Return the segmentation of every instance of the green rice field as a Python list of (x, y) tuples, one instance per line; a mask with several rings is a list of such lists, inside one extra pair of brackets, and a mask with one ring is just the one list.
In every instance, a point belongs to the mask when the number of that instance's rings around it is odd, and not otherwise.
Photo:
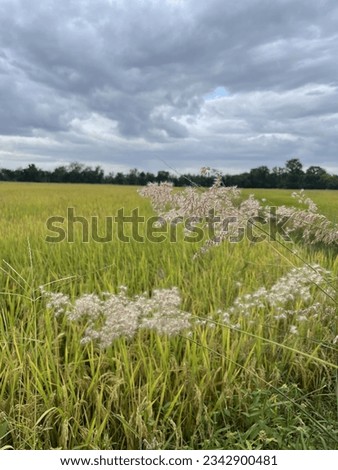
[[(337, 249), (266, 240), (258, 244), (245, 239), (238, 243), (226, 242), (195, 258), (201, 242), (185, 243), (179, 229), (176, 242), (167, 238), (162, 242), (131, 240), (127, 243), (120, 240), (115, 225), (109, 240), (99, 242), (91, 237), (95, 215), (101, 238), (105, 233), (105, 217), (114, 216), (121, 207), (128, 216), (135, 207), (144, 218), (155, 216), (150, 202), (139, 195), (135, 187), (100, 185), (1, 183), (0, 188), (0, 251), (1, 255), (0, 296), (0, 449), (334, 449), (338, 448), (337, 334), (337, 282), (338, 268)], [(144, 293), (150, 297), (154, 290), (178, 287), (181, 298), (181, 308), (198, 320), (192, 329), (173, 336), (159, 334), (151, 330), (140, 330), (131, 338), (120, 336), (107, 348), (101, 350), (95, 342), (81, 343), (85, 327), (82, 323), (70, 322), (63, 316), (56, 317), (41, 293), (40, 285), (50, 291), (66, 294), (73, 300), (85, 294), (117, 293), (120, 286), (127, 286), (130, 297)], [(287, 308), (294, 313), (281, 320), (268, 308), (260, 308), (245, 319), (237, 307), (240, 326), (234, 327), (221, 321), (217, 312), (231, 308), (238, 297), (243, 298), (263, 287), (269, 289), (293, 268), (316, 263), (329, 271), (330, 294), (326, 294), (326, 285), (310, 287), (312, 309), (299, 298)], [(317, 203), (322, 213), (336, 223), (338, 213), (338, 191), (308, 191), (308, 195)], [(243, 195), (251, 193), (273, 205), (295, 204), (288, 190), (244, 190)], [(74, 215), (88, 220), (87, 240), (83, 240), (83, 223), (74, 221), (71, 241), (66, 221), (68, 207)], [(60, 233), (48, 230), (47, 219), (59, 217), (55, 225), (66, 233), (64, 241), (46, 241)], [(304, 320), (295, 324), (297, 312), (305, 311)], [(131, 236), (132, 227), (126, 223), (125, 236)], [(144, 224), (139, 223), (140, 235), (145, 235)]]

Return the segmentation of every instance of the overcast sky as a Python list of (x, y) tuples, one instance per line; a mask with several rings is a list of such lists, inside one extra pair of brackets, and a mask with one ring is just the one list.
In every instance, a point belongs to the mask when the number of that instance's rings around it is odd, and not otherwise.
[(260, 165), (283, 166), (287, 159), (299, 157), (305, 166), (318, 165), (338, 174), (338, 0), (42, 0), (0, 0), (0, 167), (15, 168), (32, 162), (45, 169), (75, 161), (101, 166), (109, 171), (124, 171), (134, 167), (151, 171), (172, 167), (180, 171), (198, 171), (201, 166), (210, 166), (229, 173), (247, 170)]

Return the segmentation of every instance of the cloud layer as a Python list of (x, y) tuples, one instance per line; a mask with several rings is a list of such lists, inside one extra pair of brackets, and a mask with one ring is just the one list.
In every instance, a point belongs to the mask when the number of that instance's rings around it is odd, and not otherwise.
[(197, 2), (192, 0), (103, 0), (44, 1), (0, 0), (0, 166), (15, 167), (33, 162), (45, 168), (76, 160), (114, 170), (134, 167), (154, 171), (165, 168), (163, 161), (180, 171), (195, 170), (206, 165), (233, 172), (264, 164), (269, 166), (282, 165), (287, 159), (297, 156), (307, 165), (317, 164), (338, 173), (338, 63), (335, 56), (338, 46), (338, 3), (334, 0), (258, 0)]

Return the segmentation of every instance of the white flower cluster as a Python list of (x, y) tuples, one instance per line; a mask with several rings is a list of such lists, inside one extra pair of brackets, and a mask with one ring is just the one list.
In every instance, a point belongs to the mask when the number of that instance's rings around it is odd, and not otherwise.
[(162, 334), (175, 335), (191, 327), (191, 315), (180, 309), (181, 299), (177, 288), (154, 290), (151, 298), (146, 293), (131, 298), (127, 296), (127, 287), (121, 286), (117, 294), (105, 293), (102, 299), (94, 294), (87, 294), (83, 295), (72, 302), (68, 296), (58, 293), (47, 292), (42, 288), (42, 293), (48, 300), (47, 306), (58, 316), (64, 313), (70, 321), (85, 322), (86, 326), (85, 334), (82, 340), (83, 344), (94, 340), (103, 348), (110, 346), (113, 341), (120, 337), (133, 337), (139, 329), (150, 329)]
[[(103, 348), (109, 347), (115, 339), (122, 337), (132, 338), (140, 329), (153, 330), (159, 334), (172, 336), (188, 330), (190, 335), (194, 326), (215, 327), (215, 318), (207, 317), (202, 319), (180, 309), (181, 300), (178, 288), (154, 290), (150, 298), (146, 293), (129, 298), (126, 286), (121, 286), (117, 294), (104, 293), (100, 296), (93, 294), (85, 294), (72, 301), (67, 294), (48, 292), (41, 286), (42, 296), (47, 299), (47, 307), (52, 310), (57, 317), (64, 314), (69, 321), (81, 323), (85, 329), (82, 344), (95, 341)], [(246, 322), (250, 325), (260, 323), (262, 312), (266, 321), (268, 317), (274, 322), (286, 321), (289, 334), (296, 335), (301, 324), (321, 316), (321, 319), (327, 318), (331, 321), (336, 315), (336, 306), (328, 298), (334, 299), (335, 291), (330, 285), (331, 273), (318, 265), (306, 265), (293, 269), (269, 288), (261, 287), (254, 292), (237, 297), (228, 311), (218, 310), (217, 316), (225, 324), (235, 329), (242, 329)], [(237, 283), (238, 288), (242, 287), (242, 283)], [(317, 288), (316, 296), (312, 295)]]
[(304, 189), (297, 192), (293, 192), (291, 196), (297, 200), (298, 204), (305, 206), (305, 209), (296, 209), (293, 207), (279, 206), (277, 209), (277, 215), (281, 218), (288, 220), (287, 227), (288, 233), (297, 232), (302, 236), (303, 241), (309, 244), (319, 243), (323, 243), (327, 245), (331, 245), (338, 244), (338, 228), (337, 224), (334, 224), (323, 215), (318, 212), (318, 207), (310, 198), (306, 197)]
[(318, 242), (330, 245), (338, 243), (338, 226), (330, 221), (323, 215), (319, 213), (316, 205), (311, 199), (306, 197), (304, 191), (292, 193), (292, 197), (296, 198), (300, 204), (305, 205), (304, 209), (292, 207), (280, 206), (273, 210), (269, 205), (261, 205), (260, 201), (251, 194), (247, 199), (241, 200), (241, 191), (235, 187), (223, 187), (219, 176), (212, 187), (205, 189), (190, 187), (180, 191), (175, 191), (172, 183), (166, 182), (158, 184), (152, 183), (138, 191), (141, 195), (150, 199), (154, 209), (162, 220), (171, 223), (176, 224), (188, 218), (194, 218), (206, 227), (210, 222), (210, 213), (219, 218), (219, 223), (214, 223), (214, 236), (206, 242), (205, 248), (221, 243), (224, 239), (228, 239), (237, 235), (253, 221), (257, 220), (276, 223), (276, 218), (279, 225), (286, 223), (286, 231), (290, 233), (296, 232), (301, 236), (304, 242), (313, 244)]
[(235, 204), (240, 196), (240, 190), (235, 187), (225, 187), (220, 185), (219, 181), (204, 191), (194, 187), (189, 187), (182, 191), (174, 191), (173, 184), (169, 182), (155, 183), (150, 183), (138, 191), (144, 197), (149, 197), (154, 208), (159, 214), (162, 217), (169, 222), (176, 218), (182, 217), (184, 218), (192, 216), (198, 218), (204, 218), (208, 216), (211, 210), (218, 214), (223, 213), (234, 215), (237, 213)]
[[(335, 292), (331, 286), (327, 287), (327, 278), (331, 273), (318, 265), (306, 265), (301, 267), (292, 269), (289, 273), (282, 277), (269, 289), (262, 287), (251, 294), (247, 294), (236, 298), (233, 304), (226, 312), (222, 312), (223, 321), (229, 325), (236, 321), (241, 317), (247, 317), (253, 320), (258, 311), (262, 309), (271, 311), (275, 320), (284, 320), (292, 317), (293, 321), (297, 322), (302, 322), (312, 318), (316, 318), (319, 312), (325, 309), (326, 313), (334, 314), (335, 308), (328, 306), (324, 307), (322, 303), (313, 301), (312, 289), (316, 286), (322, 288), (322, 295), (327, 299), (334, 296)], [(294, 324), (289, 333), (295, 334), (297, 330)]]
[(40, 286), (40, 291), (43, 297), (46, 297), (48, 300), (47, 304), (47, 308), (54, 310), (54, 313), (56, 317), (57, 317), (63, 314), (71, 306), (70, 301), (68, 296), (62, 293), (58, 293), (50, 292), (46, 291), (44, 286)]

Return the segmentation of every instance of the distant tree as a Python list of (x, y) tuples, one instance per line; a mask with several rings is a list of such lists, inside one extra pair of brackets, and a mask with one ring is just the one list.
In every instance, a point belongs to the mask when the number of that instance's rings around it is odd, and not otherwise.
[(68, 182), (73, 183), (82, 183), (83, 181), (83, 175), (84, 165), (77, 162), (73, 162), (68, 166), (67, 171), (67, 178)]
[(237, 186), (243, 188), (247, 188), (252, 187), (251, 185), (250, 174), (246, 172), (236, 175), (227, 175), (225, 180), (227, 186)]
[(68, 175), (67, 169), (65, 166), (62, 166), (55, 168), (53, 172), (51, 174), (51, 178), (50, 176), (51, 181), (57, 183), (66, 182), (67, 180), (67, 173)]
[(156, 178), (156, 181), (159, 182), (169, 181), (170, 179), (170, 173), (167, 171), (158, 171)]
[(94, 170), (90, 167), (83, 168), (81, 172), (82, 182), (86, 183), (95, 184), (99, 184), (103, 182), (104, 174), (104, 173), (100, 166), (96, 166)]
[(252, 169), (249, 174), (250, 182), (250, 183), (252, 187), (265, 188), (270, 187), (270, 171), (268, 167), (266, 166), (260, 166), (260, 167)]
[(271, 187), (274, 188), (281, 188), (285, 186), (286, 171), (285, 168), (281, 167), (273, 167), (270, 176)]
[(327, 172), (322, 168), (319, 166), (310, 166), (307, 170), (305, 174), (305, 179), (304, 177), (305, 185), (303, 185), (307, 188), (314, 189), (322, 189), (327, 187), (328, 180), (327, 177), (329, 176)]
[(114, 184), (122, 185), (126, 184), (125, 181), (125, 176), (122, 172), (118, 172), (115, 176), (114, 180)]
[(3, 181), (13, 181), (17, 180), (16, 175), (17, 177), (17, 170), (12, 170), (4, 168), (3, 167), (0, 171), (0, 180)]
[(37, 182), (41, 181), (43, 175), (43, 171), (37, 168), (35, 164), (29, 164), (28, 167), (21, 170), (20, 180), (22, 181), (29, 182)]
[(115, 175), (114, 172), (110, 172), (106, 175), (104, 175), (104, 181), (102, 181), (106, 184), (113, 184)]
[(298, 189), (302, 188), (303, 184), (304, 177), (303, 166), (299, 159), (294, 158), (287, 161), (285, 167), (286, 175), (285, 182), (287, 187), (293, 189)]
[[(13, 170), (4, 168), (0, 169), (0, 181), (15, 181), (50, 182), (59, 183), (66, 182), (70, 183), (115, 184), (123, 185), (127, 184), (136, 185), (144, 185), (148, 183), (170, 181), (176, 186), (182, 186), (196, 185), (202, 187), (211, 187), (214, 181), (214, 176), (205, 174), (194, 174), (188, 173), (180, 175), (174, 175), (166, 171), (158, 171), (156, 177), (153, 173), (141, 171), (134, 167), (126, 174), (119, 172), (115, 174), (111, 172), (107, 176), (99, 165), (93, 168), (74, 161), (67, 166), (60, 166), (51, 171), (47, 171), (37, 168), (35, 164), (29, 164), (27, 168), (20, 168)], [(267, 166), (261, 166), (240, 174), (234, 175), (225, 174), (222, 178), (222, 183), (226, 186), (237, 186), (243, 188), (257, 187), (268, 188), (297, 188), (338, 189), (338, 175), (332, 175), (319, 166), (310, 166), (304, 173), (302, 163), (296, 157), (287, 161), (284, 167), (275, 167), (270, 171)]]
[(126, 176), (126, 184), (131, 185), (135, 185), (139, 184), (139, 172), (137, 168), (132, 168)]
[(327, 184), (326, 188), (329, 189), (338, 189), (338, 175), (327, 175), (326, 180), (327, 178)]

